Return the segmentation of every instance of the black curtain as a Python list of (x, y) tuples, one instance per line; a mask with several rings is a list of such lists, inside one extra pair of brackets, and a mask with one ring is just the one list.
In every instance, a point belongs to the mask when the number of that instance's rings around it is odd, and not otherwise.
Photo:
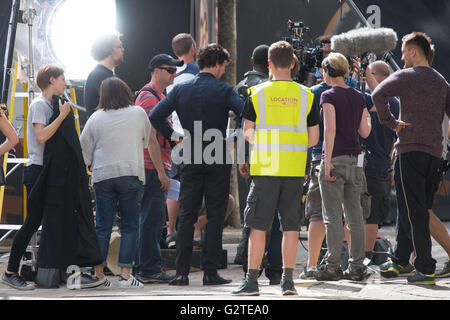
[[(357, 14), (340, 14), (338, 8), (346, 1), (332, 0), (309, 1), (303, 0), (286, 0), (280, 1), (258, 0), (237, 0), (237, 48), (238, 52), (237, 71), (237, 79), (242, 79), (244, 73), (251, 69), (250, 58), (253, 48), (262, 43), (270, 44), (289, 35), (286, 25), (286, 20), (303, 21), (306, 26), (310, 27), (312, 37), (320, 36), (329, 24), (335, 19), (336, 33), (346, 32), (355, 27), (358, 21)], [(445, 78), (450, 79), (450, 27), (448, 20), (450, 16), (450, 1), (446, 0), (398, 0), (394, 1), (382, 0), (354, 0), (354, 2), (366, 19), (371, 15), (369, 7), (375, 5), (380, 8), (381, 26), (391, 28), (396, 31), (399, 39), (397, 47), (394, 51), (394, 58), (400, 68), (404, 66), (401, 60), (401, 37), (413, 31), (421, 31), (427, 33), (433, 40), (436, 46), (436, 54), (433, 65)], [(309, 37), (305, 35), (305, 41), (310, 41)]]
[(124, 63), (117, 67), (116, 71), (119, 77), (127, 83), (133, 91), (138, 90), (146, 83), (150, 81), (150, 74), (148, 70), (148, 63), (153, 56), (160, 53), (166, 53), (174, 56), (171, 47), (171, 40), (176, 34), (184, 32), (189, 34), (190, 30), (190, 1), (184, 0), (116, 0), (117, 30), (123, 34), (122, 41), (124, 44), (125, 50)]
[(435, 58), (432, 67), (442, 74), (446, 79), (450, 79), (450, 49), (450, 42), (449, 38), (450, 32), (450, 26), (449, 22), (450, 12), (450, 1), (446, 0), (439, 0), (429, 1), (423, 0), (419, 1), (403, 0), (390, 1), (382, 0), (354, 0), (363, 15), (367, 18), (367, 7), (371, 5), (375, 5), (379, 6), (381, 14), (381, 26), (391, 28), (397, 32), (399, 41), (394, 52), (395, 59), (402, 69), (403, 65), (401, 61), (401, 40), (403, 36), (414, 31), (424, 32), (432, 38), (436, 51)]
[(237, 42), (237, 77), (238, 81), (242, 80), (244, 73), (251, 69), (250, 58), (255, 47), (261, 44), (265, 44), (269, 45), (286, 37), (290, 37), (294, 34), (287, 29), (287, 20), (304, 22), (304, 26), (309, 27), (310, 32), (304, 34), (303, 38), (305, 46), (319, 36), (322, 35), (331, 18), (340, 6), (339, 0), (322, 0), (318, 1), (296, 0), (271, 1), (267, 0), (237, 0), (236, 6)]
[[(8, 33), (9, 23), (12, 10), (12, 6), (13, 0), (2, 0), (0, 3), (0, 69), (0, 90), (2, 90), (4, 81), (5, 71), (6, 56)], [(2, 96), (4, 92), (1, 92), (0, 95)]]

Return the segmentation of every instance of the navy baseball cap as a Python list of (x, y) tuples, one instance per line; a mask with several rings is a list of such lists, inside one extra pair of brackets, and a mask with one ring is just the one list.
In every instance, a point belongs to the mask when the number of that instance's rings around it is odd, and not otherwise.
[(151, 71), (152, 71), (156, 68), (162, 65), (177, 66), (181, 66), (184, 64), (183, 60), (175, 59), (171, 56), (167, 54), (158, 54), (151, 59), (148, 66)]

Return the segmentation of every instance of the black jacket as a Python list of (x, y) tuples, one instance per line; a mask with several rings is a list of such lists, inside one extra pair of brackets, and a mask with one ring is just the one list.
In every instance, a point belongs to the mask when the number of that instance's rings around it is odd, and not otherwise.
[[(29, 195), (29, 210), (43, 210), (42, 232), (40, 239), (37, 266), (43, 268), (52, 268), (65, 269), (70, 265), (76, 265), (81, 267), (99, 265), (102, 261), (98, 241), (95, 231), (94, 221), (91, 203), (91, 196), (88, 185), (88, 179), (79, 140), (74, 124), (74, 116), (71, 111), (54, 135), (47, 141), (45, 146), (43, 168)], [(53, 105), (54, 113), (50, 121), (51, 123), (59, 114), (59, 106), (58, 101), (59, 97), (53, 96)]]

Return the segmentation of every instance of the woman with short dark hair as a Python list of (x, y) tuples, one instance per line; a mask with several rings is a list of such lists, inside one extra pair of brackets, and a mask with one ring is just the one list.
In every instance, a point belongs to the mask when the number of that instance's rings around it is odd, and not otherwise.
[[(69, 113), (71, 112), (71, 107), (69, 103), (59, 104), (59, 114), (55, 119), (51, 121), (54, 111), (54, 107), (52, 101), (54, 96), (62, 96), (66, 87), (64, 74), (64, 70), (54, 65), (44, 65), (38, 71), (36, 75), (36, 82), (42, 94), (38, 96), (30, 103), (28, 110), (27, 125), (27, 140), (28, 156), (29, 160), (23, 172), (23, 180), (28, 196), (31, 190), (42, 170), (44, 161), (44, 152), (47, 141), (51, 139)], [(34, 289), (34, 285), (27, 283), (24, 278), (18, 274), (21, 260), (33, 235), (38, 229), (41, 224), (43, 216), (42, 210), (33, 210), (34, 206), (28, 205), (26, 218), (20, 229), (16, 234), (12, 243), (10, 256), (7, 268), (0, 281), (14, 288), (21, 290), (30, 290)]]
[[(140, 287), (144, 286), (131, 275), (132, 264), (136, 250), (138, 238), (139, 218), (139, 208), (142, 186), (145, 182), (144, 159), (142, 150), (147, 147), (149, 142), (150, 124), (145, 111), (141, 107), (132, 105), (133, 97), (129, 87), (123, 81), (116, 77), (110, 77), (103, 81), (100, 88), (100, 101), (97, 110), (87, 121), (80, 138), (85, 162), (92, 170), (92, 181), (95, 193), (96, 209), (96, 230), (104, 262), (107, 258), (112, 228), (118, 202), (121, 215), (121, 222), (120, 226), (121, 238), (118, 264), (121, 268), (121, 275), (119, 281), (119, 287)], [(95, 267), (97, 277), (103, 278), (103, 264)]]

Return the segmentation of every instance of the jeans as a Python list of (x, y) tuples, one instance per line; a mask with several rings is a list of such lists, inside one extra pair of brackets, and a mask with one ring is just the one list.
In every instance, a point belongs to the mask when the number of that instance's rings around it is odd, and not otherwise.
[[(11, 272), (18, 272), (20, 261), (25, 252), (28, 245), (34, 233), (38, 230), (43, 218), (43, 212), (34, 211), (35, 215), (27, 214), (26, 218), (22, 226), (15, 235), (12, 245), (7, 270)], [(31, 165), (24, 168), (23, 175), (23, 184), (26, 186), (27, 196), (29, 196), (31, 189), (42, 170), (42, 166), (36, 165)]]
[(429, 215), (428, 210), (432, 205), (434, 195), (438, 187), (440, 180), (438, 169), (440, 165), (440, 159), (423, 152), (410, 152), (398, 155), (394, 163), (394, 177), (398, 207), (398, 214), (396, 232), (396, 243), (392, 260), (396, 263), (402, 265), (408, 264), (411, 252), (414, 250), (416, 254), (414, 265), (417, 270), (425, 274), (432, 274), (435, 272), (436, 260), (432, 258), (432, 242), (430, 237), (429, 224)]
[(146, 183), (144, 187), (144, 193), (141, 204), (141, 209), (139, 217), (139, 240), (138, 249), (136, 257), (136, 273), (142, 276), (155, 274), (162, 272), (162, 259), (160, 246), (159, 242), (166, 219), (166, 207), (167, 191), (163, 191), (158, 176), (157, 171), (145, 169), (146, 179)]
[(351, 257), (349, 260), (350, 267), (355, 269), (363, 267), (363, 261), (365, 257), (365, 234), (363, 214), (361, 204), (361, 192), (363, 185), (363, 177), (364, 173), (362, 167), (357, 167), (357, 158), (353, 156), (344, 155), (332, 158), (331, 162), (334, 166), (332, 173), (336, 178), (335, 182), (326, 181), (324, 175), (324, 163), (322, 162), (320, 167), (319, 180), (320, 190), (322, 197), (323, 216), (326, 229), (326, 239), (328, 251), (327, 265), (332, 269), (340, 268), (343, 236), (342, 205), (343, 206), (346, 220), (350, 230), (351, 244)]
[(120, 222), (120, 230), (121, 236), (118, 266), (123, 267), (132, 267), (133, 262), (137, 246), (138, 236), (140, 202), (142, 195), (142, 182), (135, 176), (122, 176), (101, 181), (94, 184), (96, 207), (96, 231), (104, 264), (107, 258), (114, 218), (115, 217), (118, 203), (121, 217)]

